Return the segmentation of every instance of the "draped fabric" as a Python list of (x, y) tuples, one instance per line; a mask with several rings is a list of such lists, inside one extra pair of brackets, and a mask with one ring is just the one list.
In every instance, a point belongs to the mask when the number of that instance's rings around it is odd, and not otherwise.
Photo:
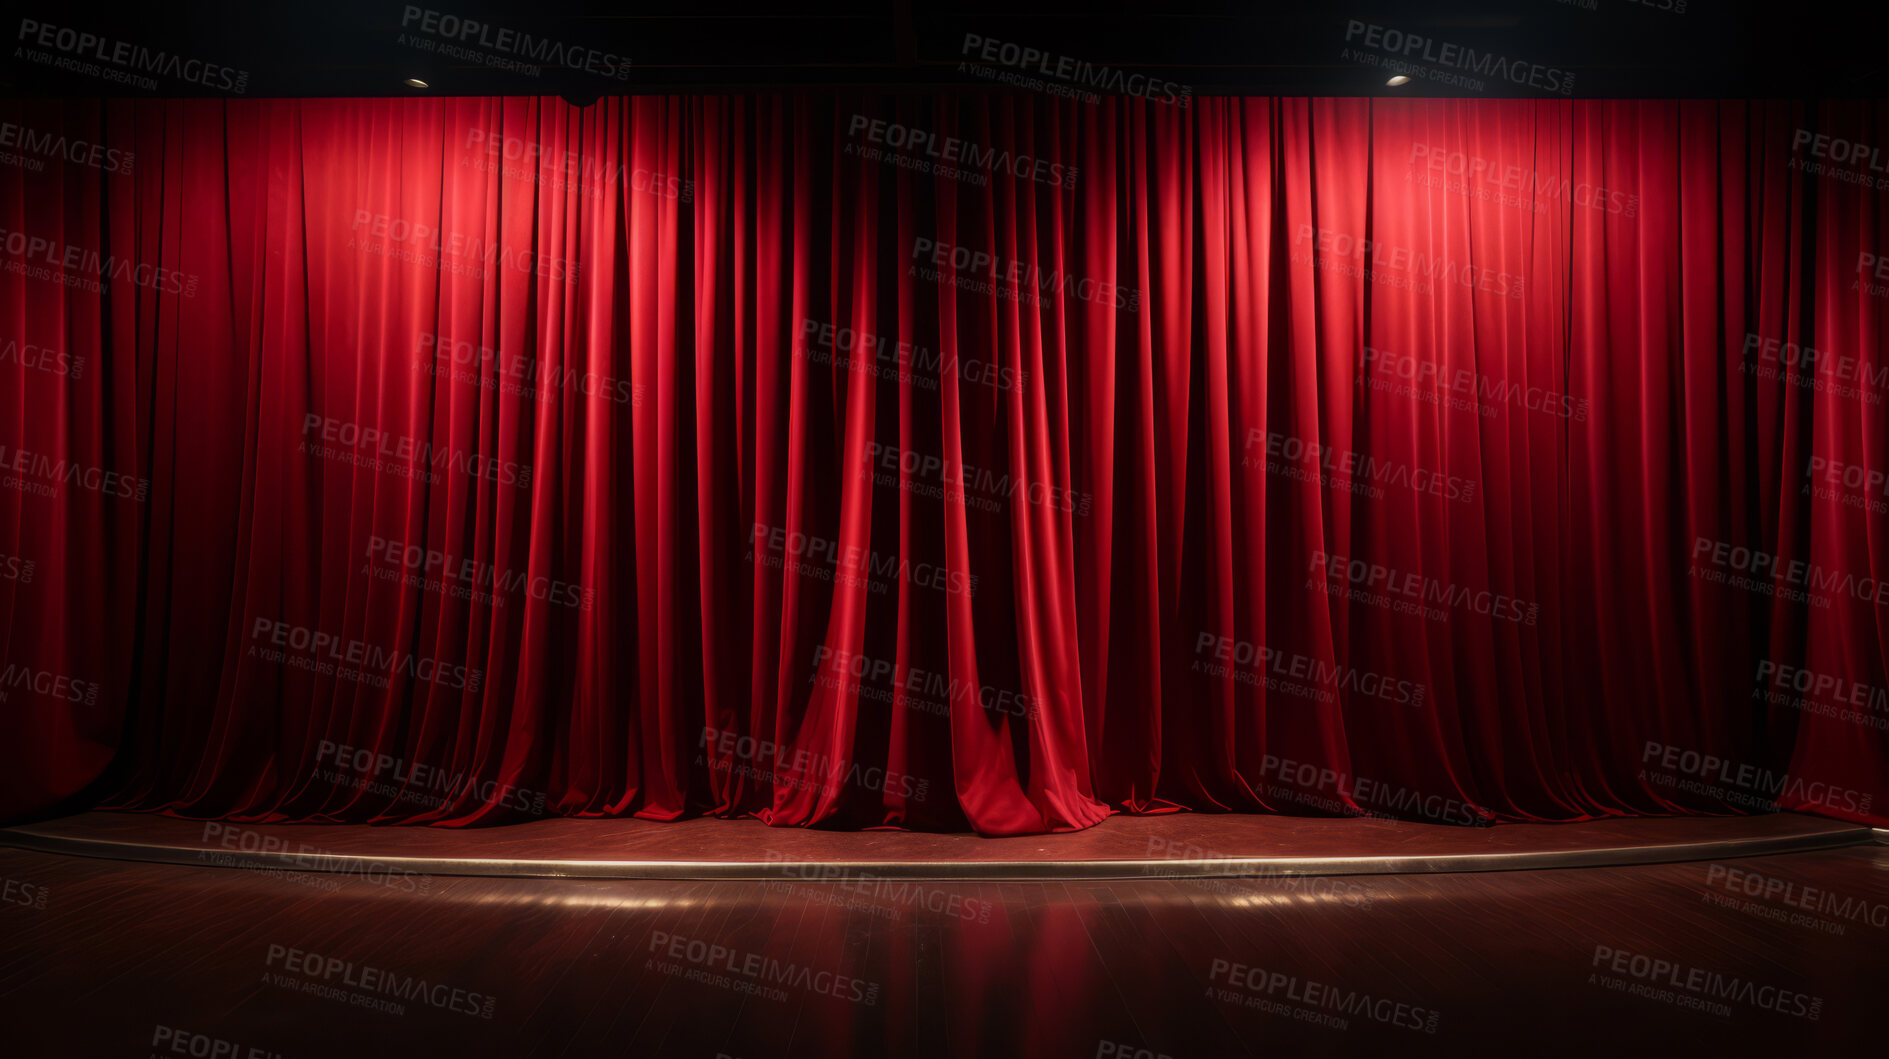
[(964, 829), (1000, 835), (1086, 828), (1118, 810), (1361, 814), (1461, 824), (1790, 808), (1880, 824), (1889, 749), (1888, 269), (1884, 110), (1868, 103), (1199, 99), (1190, 107), (1023, 96), (783, 95), (622, 99), (12, 102), (0, 106), (0, 662), (0, 813), (95, 805), (234, 819), (478, 824), (564, 816), (755, 814), (772, 825)]

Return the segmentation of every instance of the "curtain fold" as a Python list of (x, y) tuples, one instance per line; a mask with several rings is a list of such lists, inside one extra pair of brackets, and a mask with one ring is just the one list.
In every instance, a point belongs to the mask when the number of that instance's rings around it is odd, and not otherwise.
[(1190, 107), (987, 94), (798, 94), (600, 99), (12, 102), (0, 105), (0, 815), (87, 805), (245, 819), (484, 825), (543, 816), (754, 815), (775, 826), (959, 828), (997, 836), (1083, 829), (1113, 812), (1218, 811), (1370, 815), (1458, 824), (1796, 809), (1882, 825), (1889, 764), (1889, 370), (1882, 329), (1889, 303), (1881, 106), (1855, 103), (1197, 98)]

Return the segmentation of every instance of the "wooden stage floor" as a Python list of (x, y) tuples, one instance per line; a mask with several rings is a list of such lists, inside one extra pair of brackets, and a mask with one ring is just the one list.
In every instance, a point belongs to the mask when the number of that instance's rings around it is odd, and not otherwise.
[(1608, 866), (1799, 852), (1872, 842), (1871, 828), (1805, 815), (1609, 819), (1578, 823), (1471, 828), (1385, 820), (1190, 813), (1114, 817), (1084, 832), (1007, 838), (896, 831), (847, 832), (767, 827), (755, 820), (696, 819), (670, 823), (625, 819), (545, 819), (509, 826), (469, 828), (203, 822), (154, 815), (95, 812), (0, 830), (0, 844), (63, 854), (165, 863), (350, 872), (372, 862), (427, 874), (549, 877), (766, 879), (806, 864), (897, 878), (1040, 879), (1230, 876), (1254, 873), (1339, 875)]
[[(1308, 875), (1258, 869), (1217, 878), (891, 879), (856, 871), (834, 849), (870, 842), (875, 859), (991, 849), (987, 863), (1011, 863), (1066, 841), (1088, 858), (1136, 860), (1154, 839), (1280, 853), (1446, 849), (1416, 827), (1359, 827), (1353, 836), (1261, 828), (1237, 842), (1226, 828), (1266, 818), (1118, 819), (1083, 835), (991, 841), (958, 836), (786, 832), (711, 820), (659, 832), (559, 821), (488, 832), (393, 828), (274, 827), (312, 845), (452, 853), (454, 841), (488, 843), (483, 852), (542, 859), (559, 841), (634, 860), (678, 855), (675, 843), (728, 864), (763, 860), (767, 842), (799, 858), (803, 875), (767, 879), (555, 878), (429, 874), (367, 858), (342, 871), (125, 861), (0, 846), (0, 1037), (6, 1055), (308, 1057), (848, 1057), (1154, 1059), (1331, 1055), (1837, 1055), (1881, 1049), (1881, 996), (1889, 981), (1889, 847), (1874, 842), (1755, 856), (1503, 871)], [(1657, 837), (1702, 852), (1739, 829), (1803, 826), (1808, 817), (1563, 824), (1558, 848), (1616, 849)], [(91, 834), (202, 834), (201, 823), (97, 817), (65, 822)], [(1501, 826), (1455, 838), (1542, 852), (1532, 830)]]

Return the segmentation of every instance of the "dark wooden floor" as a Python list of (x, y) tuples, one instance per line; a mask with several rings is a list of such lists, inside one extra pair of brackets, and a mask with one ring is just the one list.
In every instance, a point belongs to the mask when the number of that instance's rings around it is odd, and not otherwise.
[(555, 818), (485, 829), (317, 824), (207, 823), (148, 814), (93, 812), (23, 826), (37, 834), (169, 845), (191, 850), (250, 850), (266, 839), (279, 848), (361, 857), (541, 858), (558, 860), (979, 862), (1173, 859), (1437, 857), (1470, 854), (1605, 850), (1688, 843), (1868, 834), (1867, 827), (1792, 812), (1761, 816), (1602, 819), (1580, 823), (1514, 824), (1477, 828), (1361, 817), (1341, 818), (1192, 813), (1111, 817), (1096, 827), (1073, 833), (988, 839), (974, 834), (891, 831), (843, 832), (768, 827), (756, 820), (703, 818), (675, 822)]
[[(1889, 847), (1871, 846), (1723, 862), (1480, 874), (1051, 884), (694, 882), (335, 875), (120, 863), (0, 848), (0, 1053), (23, 1056), (268, 1055), (285, 1056), (703, 1056), (1196, 1057), (1300, 1055), (1814, 1055), (1832, 1044), (1880, 1051), (1889, 963)], [(1752, 986), (1708, 1011), (1687, 1000), (1735, 978)], [(426, 979), (428, 991), (377, 1009), (410, 975)]]

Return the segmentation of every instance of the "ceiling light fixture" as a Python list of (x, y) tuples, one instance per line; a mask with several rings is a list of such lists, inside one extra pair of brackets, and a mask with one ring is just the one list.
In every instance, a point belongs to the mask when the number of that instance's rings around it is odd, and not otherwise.
[(431, 86), (426, 81), (416, 78), (411, 77), (403, 79), (403, 84), (410, 87), (421, 89), (429, 88)]
[(1386, 82), (1387, 86), (1394, 87), (1400, 86), (1408, 83), (1411, 79), (1409, 76), (1399, 74), (1392, 77)]

